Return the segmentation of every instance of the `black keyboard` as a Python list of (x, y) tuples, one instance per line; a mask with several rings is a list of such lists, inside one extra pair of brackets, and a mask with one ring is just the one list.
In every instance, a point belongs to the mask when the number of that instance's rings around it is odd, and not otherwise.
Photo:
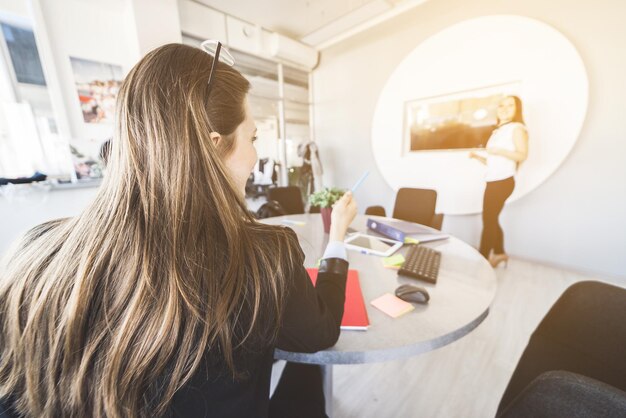
[(412, 245), (409, 249), (402, 267), (398, 270), (398, 275), (408, 276), (431, 283), (436, 283), (440, 266), (441, 252), (419, 245)]

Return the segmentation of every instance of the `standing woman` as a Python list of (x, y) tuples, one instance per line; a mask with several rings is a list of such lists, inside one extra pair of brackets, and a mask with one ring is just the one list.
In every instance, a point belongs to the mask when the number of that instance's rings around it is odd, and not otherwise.
[(522, 103), (518, 96), (507, 96), (501, 100), (497, 108), (498, 126), (493, 132), (486, 145), (487, 157), (482, 156), (474, 152), (470, 152), (470, 158), (474, 158), (486, 165), (486, 187), (483, 202), (483, 227), (479, 251), (495, 269), (502, 262), (507, 263), (509, 258), (504, 249), (504, 241), (503, 232), (499, 222), (499, 216), (507, 199), (513, 192), (515, 185), (515, 177), (519, 164), (527, 158), (528, 146), (528, 136), (526, 127), (523, 120)]
[[(244, 197), (245, 183), (256, 161), (255, 127), (246, 98), (250, 84), (237, 70), (219, 60), (221, 45), (216, 42), (213, 56), (199, 49), (179, 44), (164, 45), (148, 53), (126, 76), (117, 101), (116, 130), (105, 178), (92, 204), (77, 217), (49, 222), (33, 229), (19, 242), (0, 270), (0, 408), (18, 417), (266, 417), (272, 410), (284, 416), (323, 416), (323, 397), (313, 405), (307, 404), (306, 393), (321, 393), (321, 385), (306, 388), (301, 398), (289, 396), (270, 404), (269, 389), (274, 349), (314, 352), (336, 344), (343, 312), (348, 264), (343, 239), (357, 211), (349, 192), (335, 205), (328, 246), (320, 264), (317, 284), (314, 288), (303, 265), (304, 256), (292, 229), (258, 223), (248, 211)], [(312, 375), (312, 379), (321, 382), (318, 368), (293, 371), (287, 364), (288, 376)]]

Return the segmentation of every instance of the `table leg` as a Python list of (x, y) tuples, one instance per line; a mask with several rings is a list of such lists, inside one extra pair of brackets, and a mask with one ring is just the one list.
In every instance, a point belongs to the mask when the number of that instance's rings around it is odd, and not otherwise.
[(332, 412), (333, 408), (333, 384), (332, 380), (333, 376), (333, 368), (332, 364), (322, 365), (323, 388), (325, 399), (325, 411), (329, 418), (332, 418), (333, 414)]

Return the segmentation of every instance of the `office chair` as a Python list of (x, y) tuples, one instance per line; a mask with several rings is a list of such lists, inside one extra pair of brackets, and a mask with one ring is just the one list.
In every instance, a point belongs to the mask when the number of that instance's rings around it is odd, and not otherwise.
[(267, 195), (268, 200), (272, 200), (277, 201), (287, 214), (301, 214), (305, 213), (300, 188), (296, 186), (290, 186), (286, 187), (282, 187), (268, 188)]
[[(436, 190), (411, 188), (400, 188), (397, 193), (392, 217), (429, 226), (436, 229), (441, 230), (443, 219), (443, 214), (435, 214), (437, 195)], [(366, 209), (365, 214), (369, 215), (386, 216), (385, 209), (381, 206), (371, 206)]]
[(623, 418), (626, 414), (626, 392), (594, 379), (574, 373), (563, 371), (543, 372), (527, 386), (512, 402), (499, 417), (506, 418), (601, 418)]
[[(587, 416), (626, 416), (626, 322), (626, 289), (594, 281), (585, 281), (570, 286), (556, 302), (533, 333), (501, 399), (497, 413), (497, 417), (548, 416), (578, 417)], [(596, 415), (598, 405), (603, 406), (604, 411)]]
[(278, 202), (273, 200), (269, 200), (260, 206), (257, 211), (252, 214), (258, 219), (264, 219), (272, 217), (282, 216), (287, 214), (283, 207)]
[(385, 217), (386, 216), (386, 212), (383, 206), (371, 206), (366, 208), (365, 213), (366, 215), (381, 216)]
[(279, 165), (270, 158), (261, 158), (256, 163), (253, 171), (248, 178), (246, 185), (246, 197), (256, 198), (267, 195), (267, 190), (275, 185), (277, 181), (277, 176), (276, 167)]

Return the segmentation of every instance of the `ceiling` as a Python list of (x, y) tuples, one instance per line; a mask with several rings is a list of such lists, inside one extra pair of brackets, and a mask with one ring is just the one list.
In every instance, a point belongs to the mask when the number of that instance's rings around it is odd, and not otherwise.
[(337, 35), (378, 16), (402, 3), (408, 3), (408, 0), (265, 0), (261, 1), (241, 0), (194, 0), (217, 10), (290, 37), (314, 45), (318, 45), (333, 36)]

